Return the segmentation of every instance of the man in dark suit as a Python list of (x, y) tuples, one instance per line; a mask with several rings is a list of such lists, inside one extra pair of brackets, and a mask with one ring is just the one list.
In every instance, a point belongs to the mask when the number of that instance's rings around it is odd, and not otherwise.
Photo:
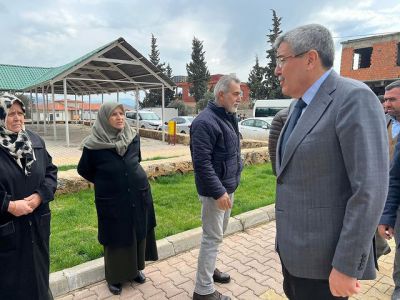
[(281, 259), (284, 278), (284, 290), (289, 299), (344, 299), (359, 292), (360, 287), (359, 279), (375, 279), (375, 258), (373, 246), (373, 239), (384, 204), (387, 192), (389, 159), (386, 126), (383, 110), (376, 96), (364, 83), (341, 77), (332, 69), (334, 58), (334, 44), (330, 33), (324, 26), (313, 24), (298, 27), (278, 37), (275, 43), (277, 54), (277, 66), (274, 72), (279, 79), (283, 94), (299, 100), (292, 107), (278, 142), (277, 157), (277, 184), (276, 203), (277, 249)]

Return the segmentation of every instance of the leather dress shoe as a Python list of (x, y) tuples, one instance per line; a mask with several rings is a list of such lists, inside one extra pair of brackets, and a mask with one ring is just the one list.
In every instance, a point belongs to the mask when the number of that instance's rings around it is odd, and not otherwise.
[(215, 268), (213, 276), (214, 282), (221, 283), (229, 283), (230, 281), (230, 275), (226, 273), (222, 272), (217, 268)]
[(134, 280), (134, 281), (139, 283), (142, 284), (146, 281), (146, 278), (143, 272), (142, 271), (138, 271), (138, 275), (137, 276)]
[(202, 295), (200, 295), (195, 292), (193, 294), (193, 300), (230, 300), (232, 299), (228, 296), (223, 295), (219, 292), (216, 289), (212, 294)]
[(112, 284), (108, 283), (108, 287), (111, 293), (115, 295), (117, 295), (121, 294), (122, 288), (122, 284)]

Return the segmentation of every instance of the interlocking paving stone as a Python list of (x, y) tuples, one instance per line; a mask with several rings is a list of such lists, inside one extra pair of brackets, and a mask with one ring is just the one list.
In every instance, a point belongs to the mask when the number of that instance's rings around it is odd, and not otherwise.
[[(227, 284), (216, 284), (215, 288), (222, 293), (229, 296), (234, 300), (239, 299), (251, 300), (255, 299), (272, 300), (279, 300), (286, 299), (283, 290), (280, 260), (274, 249), (276, 227), (274, 221), (232, 235), (225, 238), (219, 250), (217, 262), (217, 267), (231, 275), (232, 281)], [(197, 263), (198, 248), (189, 251), (149, 265), (144, 271), (148, 279), (145, 284), (130, 283), (124, 284), (122, 295), (113, 297), (107, 288), (105, 280), (101, 282), (56, 298), (56, 300), (95, 299), (120, 299), (147, 300), (151, 299), (160, 300), (164, 299), (181, 300), (191, 299), (193, 294)], [(365, 300), (370, 299), (389, 300), (393, 290), (392, 271), (395, 247), (393, 239), (390, 243), (393, 252), (379, 259), (380, 270), (377, 274), (377, 279), (372, 281), (361, 281), (361, 293), (349, 299), (358, 299)]]

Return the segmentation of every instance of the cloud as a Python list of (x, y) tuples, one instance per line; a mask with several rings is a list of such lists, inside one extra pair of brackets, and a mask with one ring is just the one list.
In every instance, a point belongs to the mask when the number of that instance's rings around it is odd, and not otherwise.
[(359, 38), (377, 33), (386, 33), (395, 31), (400, 29), (400, 19), (397, 17), (400, 13), (400, 4), (386, 8), (388, 6), (380, 5), (375, 1), (370, 0), (368, 1), (360, 2), (352, 6), (346, 5), (340, 6), (329, 4), (323, 7), (318, 11), (310, 15), (307, 21), (323, 24), (331, 30), (335, 43), (335, 70), (340, 71), (341, 49), (341, 42), (346, 40)]
[[(161, 61), (169, 62), (175, 75), (186, 75), (186, 63), (191, 61), (192, 41), (194, 35), (203, 42), (207, 64), (211, 73), (236, 73), (245, 82), (251, 69), (255, 62), (255, 54), (259, 57), (261, 66), (267, 64), (265, 51), (268, 47), (266, 35), (271, 27), (271, 8), (275, 9), (282, 20), (281, 28), (285, 30), (307, 23), (320, 23), (330, 28), (335, 37), (345, 37), (380, 32), (400, 30), (400, 4), (395, 0), (368, 0), (350, 5), (348, 0), (306, 0), (290, 3), (286, 1), (273, 2), (262, 0), (243, 1), (239, 0), (222, 1), (156, 0), (149, 1), (133, 0), (93, 0), (89, 1), (73, 0), (37, 0), (28, 2), (12, 1), (0, 5), (1, 23), (0, 29), (2, 56), (1, 63), (47, 66), (58, 66), (69, 62), (88, 52), (114, 40), (122, 36), (147, 58), (150, 51), (150, 40), (152, 32), (157, 39)], [(340, 59), (340, 42), (343, 38), (335, 38), (337, 59), (336, 64)]]
[(0, 14), (6, 14), (8, 11), (7, 7), (4, 5), (6, 4), (0, 3)]
[(398, 16), (400, 13), (400, 3), (390, 9), (377, 7), (372, 6), (373, 1), (366, 1), (368, 2), (358, 4), (353, 7), (343, 6), (345, 7), (338, 7), (326, 6), (310, 18), (326, 25), (332, 29), (335, 29), (340, 33), (336, 36), (345, 38), (352, 35), (364, 34), (365, 35), (381, 32), (390, 32), (400, 29), (400, 20)]

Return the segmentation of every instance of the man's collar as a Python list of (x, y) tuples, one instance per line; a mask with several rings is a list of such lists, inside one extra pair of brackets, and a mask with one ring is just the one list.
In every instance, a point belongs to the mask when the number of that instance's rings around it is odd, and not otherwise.
[(307, 105), (309, 105), (319, 89), (322, 84), (331, 73), (332, 69), (329, 69), (318, 78), (307, 90), (303, 95), (301, 98)]
[(390, 115), (389, 114), (390, 119), (395, 122), (400, 123), (398, 119), (397, 118), (397, 117)]
[(223, 112), (229, 116), (232, 116), (236, 114), (228, 111), (226, 111), (226, 109), (222, 106), (221, 106), (214, 100), (210, 100), (209, 103), (212, 106), (210, 107), (215, 107), (218, 111)]

